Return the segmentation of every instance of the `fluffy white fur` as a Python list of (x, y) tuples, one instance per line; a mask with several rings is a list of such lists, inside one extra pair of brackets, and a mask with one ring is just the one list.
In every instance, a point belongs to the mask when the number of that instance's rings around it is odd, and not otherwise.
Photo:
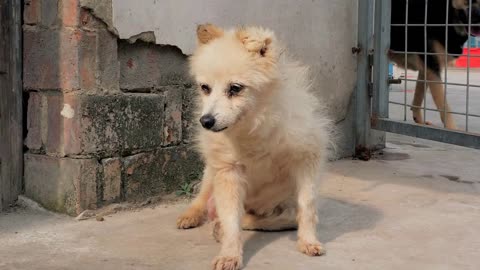
[[(310, 91), (310, 80), (307, 68), (289, 60), (272, 32), (263, 28), (253, 27), (226, 30), (207, 24), (198, 27), (197, 34), (199, 45), (190, 60), (192, 74), (199, 85), (199, 117), (209, 113), (217, 119), (211, 130), (202, 129), (199, 124), (198, 137), (198, 147), (206, 163), (200, 192), (187, 210), (177, 221), (177, 226), (184, 229), (200, 226), (209, 211), (215, 219), (215, 235), (222, 245), (219, 256), (214, 259), (213, 269), (239, 269), (242, 265), (242, 243), (240, 235), (242, 229), (259, 230), (277, 230), (298, 228), (298, 248), (304, 253), (311, 256), (321, 255), (325, 252), (316, 235), (317, 218), (315, 200), (317, 188), (327, 157), (327, 146), (330, 141), (330, 122), (327, 118), (320, 103)], [(238, 94), (230, 95), (229, 88), (233, 83), (244, 86)], [(208, 200), (215, 201), (209, 207)]]

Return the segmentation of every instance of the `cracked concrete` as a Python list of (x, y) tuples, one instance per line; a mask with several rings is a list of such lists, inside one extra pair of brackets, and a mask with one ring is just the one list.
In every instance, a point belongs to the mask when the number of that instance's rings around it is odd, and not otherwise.
[[(479, 269), (480, 233), (478, 229), (480, 222), (480, 165), (479, 151), (398, 136), (388, 136), (390, 142), (384, 152), (371, 161), (343, 160), (331, 163), (329, 176), (324, 181), (319, 191), (321, 200), (318, 205), (320, 217), (319, 234), (327, 249), (327, 256), (309, 259), (295, 250), (295, 232), (264, 233), (260, 232), (245, 232), (245, 269), (429, 269)], [(211, 226), (207, 225), (197, 229), (182, 231), (175, 229), (175, 219), (186, 206), (185, 201), (158, 205), (136, 211), (127, 211), (105, 216), (103, 223), (94, 219), (78, 222), (71, 218), (27, 207), (0, 215), (0, 269), (115, 269), (208, 269), (211, 260), (219, 250), (219, 246), (211, 236)]]

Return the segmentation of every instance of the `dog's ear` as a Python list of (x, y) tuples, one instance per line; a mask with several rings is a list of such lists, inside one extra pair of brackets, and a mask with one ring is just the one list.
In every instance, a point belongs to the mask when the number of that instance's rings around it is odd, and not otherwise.
[(274, 40), (274, 35), (272, 31), (266, 29), (254, 27), (247, 27), (245, 28), (241, 28), (236, 31), (236, 35), (238, 39), (242, 42), (248, 51), (256, 53), (263, 57), (267, 56), (272, 54), (272, 44)]
[(222, 29), (214, 25), (208, 23), (206, 24), (198, 25), (197, 30), (197, 36), (199, 44), (206, 44), (212, 40), (220, 37), (223, 36), (224, 32)]

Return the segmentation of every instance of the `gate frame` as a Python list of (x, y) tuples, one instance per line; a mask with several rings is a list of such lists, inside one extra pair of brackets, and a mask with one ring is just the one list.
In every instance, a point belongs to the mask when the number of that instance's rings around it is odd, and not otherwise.
[[(364, 54), (359, 57), (356, 102), (357, 111), (356, 130), (356, 147), (364, 145), (372, 147), (372, 142), (377, 138), (372, 138), (373, 131), (389, 132), (430, 140), (462, 146), (471, 148), (480, 149), (480, 135), (476, 134), (411, 123), (389, 119), (389, 90), (388, 65), (390, 61), (388, 57), (388, 53), (390, 46), (390, 25), (391, 1), (359, 0), (359, 47)], [(368, 51), (372, 54), (373, 64), (369, 69), (365, 67), (365, 59), (368, 58), (363, 48), (369, 48)], [(370, 38), (373, 38), (373, 50), (371, 50)], [(368, 69), (372, 76), (363, 71)], [(375, 14), (372, 16), (373, 9)], [(371, 106), (368, 105), (371, 100)]]
[(353, 97), (355, 109), (354, 131), (355, 133), (355, 156), (364, 156), (365, 151), (369, 157), (370, 150), (377, 150), (385, 147), (385, 132), (372, 129), (371, 118), (373, 90), (373, 63), (374, 41), (374, 16), (375, 0), (359, 0), (358, 5), (358, 34), (357, 47), (352, 49), (352, 52), (356, 52), (358, 55), (356, 90)]
[(4, 50), (0, 54), (0, 72), (1, 80), (6, 83), (0, 86), (0, 180), (0, 210), (5, 209), (15, 202), (22, 191), (23, 177), (23, 100), (22, 67), (22, 0), (11, 0), (5, 1), (1, 4), (2, 19), (7, 22), (0, 26), (4, 29), (0, 33), (5, 36), (4, 43), (0, 50)]

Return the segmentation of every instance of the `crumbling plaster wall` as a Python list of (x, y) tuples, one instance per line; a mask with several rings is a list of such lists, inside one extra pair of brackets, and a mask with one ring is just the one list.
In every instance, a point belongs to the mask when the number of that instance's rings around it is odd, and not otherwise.
[(194, 86), (188, 74), (187, 58), (196, 45), (195, 30), (198, 23), (211, 22), (225, 27), (252, 24), (272, 28), (287, 46), (294, 57), (311, 66), (316, 94), (329, 106), (329, 111), (338, 126), (338, 156), (351, 155), (353, 151), (351, 97), (356, 82), (356, 59), (351, 50), (356, 43), (357, 0), (331, 1), (325, 0), (295, 1), (283, 0), (259, 1), (207, 0), (203, 1), (147, 0), (25, 0), (24, 13), (24, 89), (28, 102), (25, 162), (25, 193), (48, 208), (74, 215), (88, 209), (123, 200), (140, 200), (177, 189), (181, 183), (199, 180), (202, 165), (192, 146), (193, 127), (197, 122), (193, 113)]
[(141, 41), (134, 43), (118, 39), (116, 31), (108, 23), (109, 6), (103, 1), (58, 0), (25, 0), (24, 7), (23, 89), (28, 103), (24, 159), (25, 165), (24, 181), (25, 194), (49, 209), (73, 215), (111, 203), (127, 200), (143, 201), (147, 198), (175, 191), (184, 183), (198, 180), (202, 172), (202, 163), (191, 145), (192, 129), (197, 120), (193, 116), (193, 89), (187, 72), (186, 57), (177, 47), (158, 45)]
[(262, 1), (250, 0), (241, 1), (227, 0), (180, 1), (176, 0), (144, 0), (140, 1), (118, 0), (97, 1), (93, 0), (81, 0), (82, 5), (91, 9), (93, 13), (107, 24), (109, 29), (121, 38), (133, 42), (140, 40), (164, 45), (166, 44), (178, 47), (184, 55), (188, 55), (192, 53), (196, 45), (195, 33), (196, 25), (207, 22), (213, 23), (226, 28), (241, 25), (259, 25), (273, 29), (295, 58), (310, 66), (314, 77), (314, 88), (319, 98), (328, 105), (330, 115), (337, 124), (337, 157), (352, 155), (353, 148), (352, 95), (356, 81), (356, 68), (357, 60), (351, 49), (357, 42), (357, 29), (358, 0), (344, 0), (340, 1), (318, 0), (303, 1), (275, 0)]
[(201, 1), (153, 0), (134, 1), (126, 0), (113, 0), (111, 24), (122, 39), (137, 38), (145, 38), (158, 44), (169, 44), (179, 47), (185, 55), (190, 55), (196, 46), (195, 31), (197, 24), (208, 22), (225, 27), (240, 25), (259, 25), (273, 29), (294, 57), (310, 66), (314, 77), (314, 85), (316, 93), (329, 107), (329, 112), (336, 122), (338, 129), (338, 156), (346, 156), (352, 154), (353, 144), (351, 105), (351, 98), (356, 82), (357, 57), (351, 53), (357, 42), (357, 0), (343, 0), (339, 1), (323, 0), (294, 1), (288, 0), (269, 0), (265, 1), (247, 0), (243, 1), (231, 0), (205, 0)]

